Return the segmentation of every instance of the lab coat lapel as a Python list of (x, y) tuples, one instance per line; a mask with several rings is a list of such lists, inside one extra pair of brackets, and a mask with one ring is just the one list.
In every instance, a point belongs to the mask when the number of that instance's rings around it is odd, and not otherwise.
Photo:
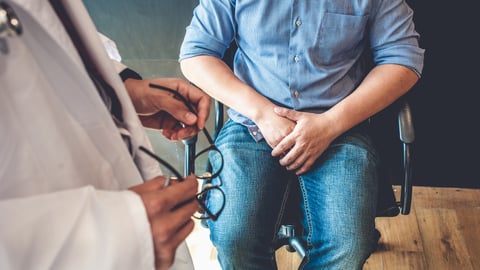
[(131, 103), (123, 84), (115, 70), (112, 62), (109, 58), (107, 53), (103, 45), (99, 40), (97, 31), (93, 23), (90, 19), (89, 15), (82, 2), (80, 1), (60, 0), (56, 1), (52, 1), (63, 6), (64, 10), (76, 29), (76, 31), (85, 46), (90, 58), (99, 74), (115, 91), (116, 95), (120, 101), (122, 108), (124, 125), (131, 134), (131, 139), (134, 160), (142, 175), (145, 180), (151, 179), (159, 174), (159, 168), (156, 162), (138, 150), (139, 146), (143, 145), (148, 148), (152, 148), (148, 138), (136, 114), (132, 103)]

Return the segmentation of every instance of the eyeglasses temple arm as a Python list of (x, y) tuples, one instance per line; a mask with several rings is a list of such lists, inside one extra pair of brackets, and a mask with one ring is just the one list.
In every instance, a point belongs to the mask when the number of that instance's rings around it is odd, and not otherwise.
[(155, 154), (149, 150), (142, 146), (140, 146), (139, 149), (148, 155), (153, 158), (164, 166), (168, 168), (175, 176), (180, 181), (182, 181), (184, 178), (176, 169), (167, 162), (162, 159)]

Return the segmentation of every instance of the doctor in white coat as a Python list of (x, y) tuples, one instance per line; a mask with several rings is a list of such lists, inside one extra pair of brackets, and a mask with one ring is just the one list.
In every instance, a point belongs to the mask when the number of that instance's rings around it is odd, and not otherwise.
[[(177, 269), (193, 269), (193, 264), (184, 241), (193, 228), (192, 214), (199, 208), (193, 197), (199, 187), (193, 176), (162, 189), (164, 180), (157, 163), (138, 149), (142, 146), (152, 148), (120, 77), (115, 71), (98, 37), (97, 32), (81, 1), (31, 0), (0, 0), (0, 269)], [(122, 122), (115, 122), (90, 77), (82, 60), (86, 55), (102, 80), (114, 89), (114, 96), (119, 100)], [(73, 42), (57, 14), (59, 6), (69, 21), (77, 35)], [(80, 54), (76, 47), (81, 41), (84, 51)]]

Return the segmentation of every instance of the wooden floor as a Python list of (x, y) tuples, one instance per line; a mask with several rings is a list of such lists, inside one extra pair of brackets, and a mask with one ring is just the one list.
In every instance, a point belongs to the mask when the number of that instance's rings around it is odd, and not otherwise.
[[(480, 189), (437, 188), (427, 187), (414, 187), (413, 191), (412, 210), (409, 215), (401, 215), (391, 218), (377, 218), (377, 227), (382, 235), (379, 244), (379, 248), (367, 261), (363, 270), (476, 270), (480, 269)], [(277, 260), (280, 270), (292, 270), (298, 268), (300, 259), (296, 253), (290, 253), (282, 249), (277, 252)]]

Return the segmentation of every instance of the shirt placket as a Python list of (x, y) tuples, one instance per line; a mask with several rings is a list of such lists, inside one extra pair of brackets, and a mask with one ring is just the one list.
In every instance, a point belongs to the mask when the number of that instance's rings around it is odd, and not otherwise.
[(302, 27), (302, 18), (300, 13), (298, 10), (298, 1), (294, 1), (294, 3), (292, 6), (292, 15), (290, 23), (293, 24), (290, 28), (291, 29), (289, 45), (289, 57), (288, 61), (289, 65), (289, 85), (290, 95), (292, 100), (292, 104), (294, 109), (300, 107), (300, 97), (301, 93), (299, 87), (300, 87), (299, 78), (301, 78), (299, 71), (300, 70), (299, 66), (302, 61), (301, 47), (299, 45), (301, 35)]

